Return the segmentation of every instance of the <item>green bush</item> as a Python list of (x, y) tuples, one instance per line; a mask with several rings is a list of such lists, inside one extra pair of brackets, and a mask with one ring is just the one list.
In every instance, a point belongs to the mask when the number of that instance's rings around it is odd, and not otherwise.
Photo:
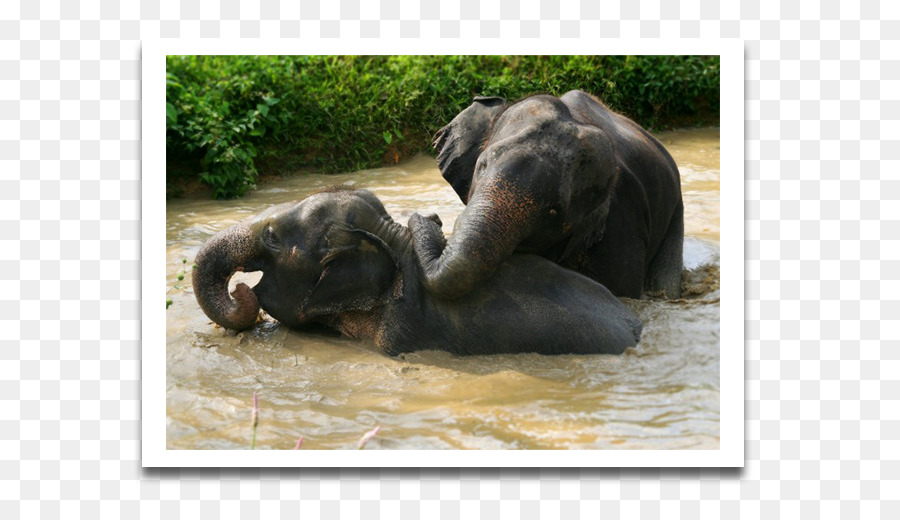
[(240, 196), (256, 182), (258, 173), (282, 173), (306, 170), (326, 172), (350, 171), (384, 165), (420, 152), (431, 152), (431, 136), (470, 103), (475, 95), (500, 95), (512, 101), (539, 92), (559, 95), (576, 88), (596, 95), (613, 108), (651, 129), (718, 120), (719, 57), (687, 56), (167, 56), (167, 176), (195, 176), (213, 188), (216, 198)]

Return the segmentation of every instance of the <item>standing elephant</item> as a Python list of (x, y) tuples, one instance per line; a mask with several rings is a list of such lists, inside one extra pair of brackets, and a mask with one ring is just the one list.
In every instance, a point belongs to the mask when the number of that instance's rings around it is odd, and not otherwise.
[(480, 97), (434, 136), (441, 173), (466, 205), (448, 242), (417, 214), (408, 221), (414, 237), (414, 248), (422, 269), (422, 282), (430, 292), (451, 298), (464, 295), (488, 279), (500, 264), (514, 252), (536, 254), (597, 280), (617, 296), (639, 298), (645, 291), (671, 298), (680, 296), (683, 236), (683, 207), (678, 168), (669, 154), (655, 138), (629, 119), (608, 109), (599, 101), (585, 92), (571, 91), (560, 97), (536, 95), (510, 105), (500, 97)]
[[(639, 320), (602, 285), (535, 255), (513, 255), (500, 262), (494, 275), (462, 299), (448, 300), (422, 290), (409, 229), (393, 221), (379, 200), (368, 191), (336, 187), (309, 197), (300, 202), (275, 206), (210, 238), (198, 253), (192, 281), (196, 297), (206, 316), (227, 329), (246, 329), (255, 323), (260, 307), (278, 321), (295, 328), (312, 323), (323, 323), (351, 337), (370, 339), (388, 355), (417, 350), (443, 350), (458, 354), (485, 354), (531, 352), (546, 354), (579, 353), (619, 353), (638, 342), (642, 326)], [(263, 271), (261, 281), (252, 289), (240, 283), (229, 296), (228, 281), (236, 271)], [(423, 221), (439, 234), (440, 230), (436, 219)]]

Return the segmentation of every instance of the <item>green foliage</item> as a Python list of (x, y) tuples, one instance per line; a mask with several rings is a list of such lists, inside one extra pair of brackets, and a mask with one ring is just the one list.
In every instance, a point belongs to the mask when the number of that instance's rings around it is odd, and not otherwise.
[(590, 92), (647, 128), (659, 128), (699, 120), (717, 120), (719, 93), (719, 57), (691, 56), (167, 56), (167, 160), (180, 166), (166, 171), (191, 171), (214, 190), (216, 198), (238, 197), (255, 184), (259, 171), (278, 173), (304, 169), (325, 172), (349, 171), (380, 166), (418, 152), (431, 152), (431, 136), (471, 102), (474, 95), (502, 96), (512, 101), (538, 92), (560, 95), (573, 88)]
[(665, 123), (667, 119), (702, 112), (714, 112), (718, 117), (719, 93), (719, 61), (717, 57), (683, 56), (629, 56), (624, 58), (611, 79), (613, 88), (606, 92), (607, 103), (628, 115), (645, 126), (653, 128)]
[[(184, 281), (185, 275), (187, 271), (187, 266), (186, 268), (187, 261), (186, 257), (181, 259), (183, 268), (177, 272), (176, 276), (176, 280), (166, 293), (167, 295), (174, 290), (179, 290), (183, 288), (178, 283)], [(173, 304), (173, 300), (170, 298), (166, 298), (166, 310)], [(190, 269), (193, 269), (196, 264), (192, 264)]]

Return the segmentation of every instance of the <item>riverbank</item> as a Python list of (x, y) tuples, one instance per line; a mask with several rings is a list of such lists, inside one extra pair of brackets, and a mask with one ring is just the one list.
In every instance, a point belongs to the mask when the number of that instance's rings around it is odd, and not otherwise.
[(470, 103), (475, 95), (498, 95), (513, 101), (538, 92), (559, 95), (576, 88), (597, 96), (609, 106), (651, 130), (719, 123), (719, 59), (705, 56), (167, 56), (167, 183), (175, 194), (182, 179), (194, 179), (210, 187), (217, 199), (243, 195), (261, 177), (299, 171), (326, 173), (353, 171), (395, 164), (421, 153), (431, 153), (431, 136)]
[[(166, 200), (183, 198), (194, 199), (215, 199), (214, 189), (199, 178), (200, 177), (189, 175), (173, 176), (167, 183)], [(276, 184), (292, 178), (322, 173), (306, 168), (300, 168), (292, 170), (286, 167), (280, 168), (261, 168), (257, 176), (255, 188), (261, 190), (272, 184)], [(672, 136), (678, 136), (680, 140), (683, 135), (694, 133), (698, 135), (704, 135), (710, 133), (718, 133), (719, 129), (717, 125), (710, 125), (706, 126), (684, 127), (653, 133), (665, 146), (672, 141)], [(398, 156), (396, 160), (375, 167), (386, 167), (411, 161), (421, 157), (433, 160), (433, 150), (429, 153), (423, 152), (412, 153), (402, 156)]]

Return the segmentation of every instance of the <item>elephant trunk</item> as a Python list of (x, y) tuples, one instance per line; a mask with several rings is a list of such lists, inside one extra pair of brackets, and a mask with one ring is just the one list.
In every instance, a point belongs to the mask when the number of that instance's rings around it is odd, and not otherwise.
[(242, 330), (250, 327), (255, 323), (260, 307), (256, 296), (247, 285), (240, 283), (232, 294), (227, 293), (229, 280), (234, 273), (244, 269), (244, 265), (254, 256), (255, 244), (248, 225), (244, 223), (240, 223), (217, 234), (207, 241), (197, 254), (195, 270), (193, 274), (193, 286), (196, 298), (205, 314), (217, 324), (227, 329)]

